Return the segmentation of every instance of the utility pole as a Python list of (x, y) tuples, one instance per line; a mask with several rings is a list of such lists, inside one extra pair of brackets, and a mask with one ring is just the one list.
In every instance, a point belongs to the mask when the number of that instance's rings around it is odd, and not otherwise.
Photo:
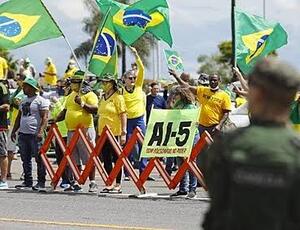
[(236, 51), (235, 47), (236, 47), (235, 25), (235, 10), (236, 2), (235, 0), (231, 0), (231, 18), (232, 40), (232, 64), (235, 68), (236, 66)]

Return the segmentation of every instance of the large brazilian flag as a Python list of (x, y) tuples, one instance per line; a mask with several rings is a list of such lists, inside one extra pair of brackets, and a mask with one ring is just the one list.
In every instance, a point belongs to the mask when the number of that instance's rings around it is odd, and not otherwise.
[(15, 49), (33, 43), (40, 41), (58, 37), (62, 36), (62, 33), (55, 23), (50, 15), (43, 5), (40, 0), (10, 0), (0, 5), (0, 47), (7, 49)]
[(117, 44), (115, 32), (113, 25), (112, 19), (108, 14), (104, 21), (104, 25), (99, 25), (95, 39), (94, 43), (93, 52), (89, 64), (88, 70), (93, 73), (99, 77), (107, 73), (109, 73), (116, 76), (117, 72), (117, 66), (118, 61), (117, 50)]
[(110, 7), (111, 10), (110, 13), (113, 18), (113, 21), (116, 32), (123, 41), (128, 45), (132, 44), (140, 37), (146, 32), (151, 32), (157, 39), (165, 41), (171, 47), (173, 42), (170, 30), (169, 17), (169, 10), (168, 5), (166, 0), (141, 0), (134, 3), (130, 5), (122, 4), (112, 0), (96, 0), (97, 3), (102, 13), (106, 13)]
[(236, 9), (235, 12), (236, 38), (236, 52), (237, 64), (244, 74), (249, 74), (258, 60), (266, 56), (275, 50), (281, 47), (287, 43), (287, 38), (288, 36), (286, 32), (279, 23), (273, 22), (268, 21), (261, 17), (249, 14), (240, 10)]

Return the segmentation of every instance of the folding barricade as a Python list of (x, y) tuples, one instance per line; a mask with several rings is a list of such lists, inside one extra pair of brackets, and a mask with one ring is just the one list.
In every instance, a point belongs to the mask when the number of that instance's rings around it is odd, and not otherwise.
[[(212, 139), (208, 132), (204, 132), (198, 142), (193, 148), (190, 157), (186, 159), (173, 178), (172, 180), (171, 178), (158, 158), (151, 158), (142, 174), (138, 177), (129, 160), (128, 157), (132, 149), (137, 142), (143, 143), (144, 137), (140, 129), (136, 128), (122, 151), (122, 148), (115, 138), (108, 127), (105, 127), (101, 135), (98, 139), (95, 148), (88, 140), (82, 128), (78, 127), (75, 131), (68, 146), (66, 145), (55, 123), (51, 126), (46, 139), (40, 150), (41, 157), (50, 177), (52, 187), (55, 188), (68, 164), (73, 173), (75, 178), (80, 184), (84, 184), (93, 168), (96, 167), (96, 168), (106, 185), (112, 185), (122, 167), (124, 166), (138, 189), (142, 193), (146, 192), (144, 185), (148, 177), (155, 167), (165, 182), (169, 189), (175, 189), (187, 170), (190, 170), (197, 178), (205, 190), (207, 190), (203, 175), (197, 166), (195, 161), (197, 157), (206, 145), (211, 143)], [(109, 141), (118, 157), (118, 158), (109, 176), (106, 172), (99, 158), (106, 140)], [(81, 139), (87, 148), (89, 155), (88, 161), (82, 173), (81, 174), (77, 166), (73, 161), (71, 156), (78, 139)], [(53, 139), (56, 139), (60, 147), (64, 153), (64, 157), (55, 172), (46, 154), (50, 146)]]

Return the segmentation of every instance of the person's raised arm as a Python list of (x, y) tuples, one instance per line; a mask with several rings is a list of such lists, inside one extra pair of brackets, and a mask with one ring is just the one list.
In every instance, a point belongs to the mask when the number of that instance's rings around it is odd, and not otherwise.
[(245, 79), (237, 67), (233, 67), (233, 72), (237, 77), (240, 82), (242, 87), (244, 91), (248, 91), (249, 90), (247, 81)]
[(193, 86), (190, 86), (187, 82), (183, 81), (180, 77), (176, 72), (175, 70), (169, 69), (169, 74), (173, 76), (176, 80), (180, 86), (184, 87), (189, 88), (191, 92), (195, 95), (197, 94), (197, 87)]
[(138, 69), (136, 82), (136, 86), (138, 86), (142, 87), (143, 85), (144, 79), (144, 75), (145, 71), (144, 70), (144, 66), (140, 57), (138, 54), (137, 50), (133, 47), (130, 47), (130, 48), (132, 52), (135, 56), (136, 61)]

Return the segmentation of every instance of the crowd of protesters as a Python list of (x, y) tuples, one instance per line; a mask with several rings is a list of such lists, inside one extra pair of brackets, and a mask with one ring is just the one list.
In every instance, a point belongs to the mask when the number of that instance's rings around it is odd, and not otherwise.
[[(143, 90), (145, 70), (142, 62), (135, 49), (131, 48), (136, 60), (131, 69), (125, 72), (119, 80), (113, 75), (107, 74), (99, 78), (86, 78), (86, 73), (78, 69), (74, 61), (70, 60), (63, 76), (58, 78), (54, 61), (49, 57), (45, 59), (45, 70), (39, 74), (28, 58), (18, 60), (14, 79), (7, 79), (8, 67), (5, 59), (0, 58), (0, 162), (1, 169), (0, 189), (8, 188), (7, 179), (11, 179), (11, 165), (16, 153), (20, 153), (23, 168), (22, 183), (15, 188), (24, 189), (45, 190), (46, 171), (38, 151), (45, 136), (44, 132), (51, 123), (56, 123), (65, 142), (69, 143), (76, 129), (80, 124), (93, 147), (97, 139), (101, 134), (105, 126), (109, 127), (112, 133), (121, 146), (125, 145), (137, 126), (145, 134), (150, 115), (152, 109), (192, 109), (201, 106), (201, 111), (198, 130), (195, 134), (194, 144), (198, 141), (202, 133), (206, 131), (213, 137), (220, 135), (229, 120), (229, 115), (232, 109), (247, 104), (248, 90), (248, 83), (236, 67), (232, 71), (240, 83), (235, 85), (231, 93), (221, 89), (221, 77), (217, 75), (200, 74), (197, 85), (192, 85), (190, 81), (191, 77), (187, 72), (179, 74), (170, 69), (169, 73), (178, 82), (166, 87), (161, 96), (161, 85), (157, 82), (151, 82), (148, 96)], [(187, 171), (180, 184), (179, 190), (171, 196), (187, 196), (193, 199), (196, 195), (197, 179), (192, 173)], [(87, 163), (89, 155), (83, 141), (79, 140), (76, 144), (72, 157), (81, 172)], [(82, 189), (75, 179), (70, 167), (66, 167), (63, 173), (60, 187), (67, 191), (81, 191)], [(106, 141), (101, 155), (105, 170), (109, 175), (117, 158), (110, 143)], [(147, 158), (140, 158), (142, 144), (136, 144), (128, 159), (141, 174), (147, 165)], [(129, 172), (121, 170), (113, 185), (99, 190), (103, 193), (121, 193), (122, 178), (130, 181)], [(165, 160), (167, 172), (170, 176), (182, 163), (184, 159), (171, 157)], [(95, 179), (95, 170), (92, 170), (89, 176), (89, 192), (97, 192), (99, 189)], [(37, 166), (37, 184), (33, 185), (32, 166), (32, 156), (34, 156)], [(64, 153), (56, 141), (55, 148), (57, 163), (61, 162)], [(236, 100), (232, 100), (230, 93), (236, 95)], [(9, 88), (15, 88), (10, 94)], [(149, 176), (148, 180), (156, 180)], [(299, 98), (294, 102), (299, 104)]]

